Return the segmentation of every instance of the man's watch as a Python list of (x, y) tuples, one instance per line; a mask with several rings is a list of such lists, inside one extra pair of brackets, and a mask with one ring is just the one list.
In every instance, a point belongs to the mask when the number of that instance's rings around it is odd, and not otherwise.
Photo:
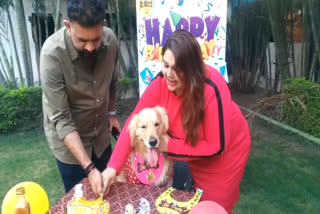
[(88, 165), (84, 170), (87, 175), (89, 175), (90, 172), (94, 169), (95, 169), (95, 164), (92, 162), (89, 164)]
[(108, 114), (108, 116), (116, 116), (116, 114), (117, 116), (116, 111), (109, 111)]

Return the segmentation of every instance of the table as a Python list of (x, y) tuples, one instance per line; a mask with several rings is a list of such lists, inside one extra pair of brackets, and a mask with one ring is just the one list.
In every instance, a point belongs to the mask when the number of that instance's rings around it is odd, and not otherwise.
[[(125, 207), (129, 203), (133, 205), (136, 210), (139, 206), (138, 205), (141, 198), (145, 198), (149, 201), (151, 206), (152, 214), (157, 214), (155, 205), (155, 201), (158, 197), (162, 193), (166, 190), (166, 188), (160, 187), (154, 187), (141, 184), (134, 184), (122, 183), (116, 182), (111, 188), (109, 193), (104, 199), (110, 202), (111, 206), (111, 210), (113, 214), (120, 214), (124, 213)], [(74, 192), (74, 187), (62, 198), (48, 211), (48, 214), (66, 214), (66, 207), (68, 202), (72, 199)], [(79, 183), (83, 184), (82, 188), (85, 199), (90, 200), (97, 199), (92, 191), (89, 181), (86, 177)], [(194, 193), (177, 190), (171, 193), (173, 198), (179, 201), (187, 201), (193, 197)]]

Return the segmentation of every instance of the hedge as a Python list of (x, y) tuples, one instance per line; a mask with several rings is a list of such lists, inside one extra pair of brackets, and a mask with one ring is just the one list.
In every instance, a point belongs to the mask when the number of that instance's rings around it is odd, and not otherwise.
[(289, 95), (290, 97), (282, 106), (282, 118), (287, 124), (292, 126), (298, 129), (306, 132), (316, 137), (320, 137), (320, 85), (316, 83), (308, 81), (302, 78), (299, 78), (286, 81), (282, 89), (284, 93)]
[(39, 127), (41, 123), (42, 113), (42, 109), (41, 98), (42, 92), (40, 87), (28, 87), (30, 88), (10, 89), (0, 88), (0, 133), (6, 133), (14, 131), (23, 130), (32, 128)]

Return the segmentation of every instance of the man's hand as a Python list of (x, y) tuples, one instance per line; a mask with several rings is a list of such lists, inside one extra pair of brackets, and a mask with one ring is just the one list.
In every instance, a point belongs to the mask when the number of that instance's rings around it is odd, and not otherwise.
[(89, 172), (88, 177), (90, 183), (93, 191), (96, 196), (98, 197), (102, 197), (103, 195), (103, 183), (102, 176), (98, 169), (95, 168)]
[(109, 127), (108, 128), (110, 133), (112, 132), (112, 128), (114, 127), (120, 132), (121, 132), (121, 128), (120, 123), (117, 117), (115, 116), (109, 116), (108, 118), (109, 122), (108, 120)]
[(103, 184), (103, 194), (106, 195), (109, 193), (110, 188), (114, 183), (116, 179), (116, 170), (110, 167), (108, 167), (102, 172)]
[[(80, 137), (77, 131), (74, 131), (70, 133), (65, 137), (64, 142), (65, 144), (84, 169), (92, 162), (90, 158), (86, 152), (84, 148)], [(103, 186), (101, 173), (95, 168), (88, 173), (88, 178), (91, 185), (93, 191), (97, 197), (98, 197), (102, 196), (103, 192)]]

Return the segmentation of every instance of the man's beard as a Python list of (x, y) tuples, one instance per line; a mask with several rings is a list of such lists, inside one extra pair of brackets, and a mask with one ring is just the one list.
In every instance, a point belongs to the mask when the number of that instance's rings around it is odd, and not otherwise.
[(97, 54), (97, 50), (95, 50), (91, 52), (84, 50), (80, 52), (78, 52), (80, 58), (84, 63), (84, 64), (89, 70), (93, 72), (94, 71), (95, 63), (96, 65)]
[(97, 51), (95, 50), (90, 52), (86, 50), (82, 50), (84, 51), (79, 51), (78, 53), (80, 57), (95, 57), (97, 53)]

